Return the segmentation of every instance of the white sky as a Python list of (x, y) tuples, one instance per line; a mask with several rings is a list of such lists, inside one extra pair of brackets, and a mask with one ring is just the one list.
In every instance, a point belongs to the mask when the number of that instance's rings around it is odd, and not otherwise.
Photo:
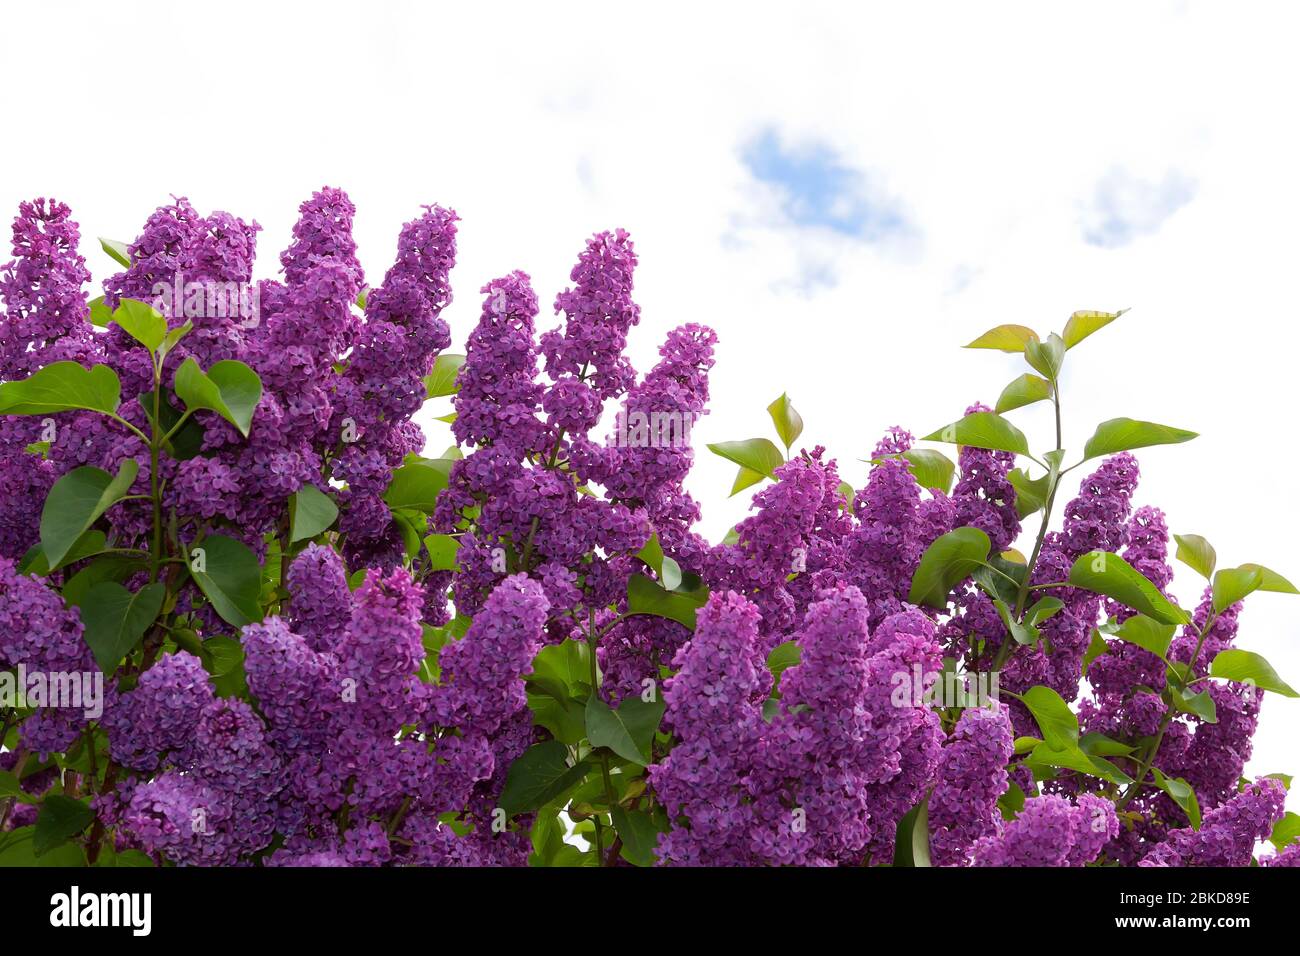
[[(656, 3), (651, 17), (616, 4), (449, 5), (392, 3), (225, 3), (207, 8), (120, 0), (110, 4), (9, 4), (1, 15), (0, 209), (7, 219), (21, 199), (52, 194), (73, 206), (96, 281), (116, 270), (93, 237), (133, 238), (148, 213), (172, 193), (261, 222), (262, 275), (274, 274), (300, 201), (324, 183), (346, 188), (356, 204), (359, 252), (371, 278), (388, 266), (399, 226), (428, 201), (453, 206), (462, 215), (456, 301), (447, 312), (458, 349), (478, 316), (478, 286), (516, 267), (532, 274), (549, 328), (549, 306), (589, 233), (623, 225), (637, 241), (642, 325), (633, 331), (632, 356), (644, 370), (669, 327), (688, 320), (711, 323), (721, 336), (712, 413), (694, 432), (702, 443), (771, 434), (764, 406), (786, 390), (807, 422), (806, 440), (825, 442), (855, 486), (878, 434), (895, 422), (921, 435), (955, 418), (974, 399), (992, 403), (1020, 360), (957, 347), (1001, 321), (1057, 330), (1074, 308), (1134, 311), (1069, 355), (1066, 380), (1066, 443), (1077, 451), (1097, 421), (1123, 414), (1201, 431), (1195, 443), (1143, 452), (1139, 502), (1162, 505), (1174, 531), (1207, 535), (1226, 564), (1261, 561), (1300, 582), (1300, 511), (1294, 504), (1297, 307), (1292, 284), (1300, 207), (1295, 8), (1245, 3), (914, 5)], [(1259, 594), (1244, 613), (1242, 641), (1300, 687), (1300, 598)], [(849, 171), (847, 193), (826, 206), (756, 175), (746, 149), (766, 135), (784, 158), (815, 156)], [(1299, 703), (1268, 695), (1252, 771), (1300, 773)], [(690, 484), (715, 540), (745, 512), (749, 494), (726, 501), (734, 468), (703, 451)], [(1030, 409), (1012, 414), (1041, 449), (1050, 443), (1047, 417)], [(862, 209), (881, 218), (853, 235), (820, 224)], [(1199, 594), (1193, 573), (1180, 568), (1175, 590), (1187, 607)], [(430, 447), (447, 444), (435, 424)]]

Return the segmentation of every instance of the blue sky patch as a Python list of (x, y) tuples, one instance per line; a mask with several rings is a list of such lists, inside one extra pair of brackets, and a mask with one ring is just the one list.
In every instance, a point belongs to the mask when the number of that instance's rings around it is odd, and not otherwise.
[(1156, 233), (1168, 218), (1192, 200), (1196, 193), (1196, 182), (1172, 169), (1158, 182), (1141, 179), (1121, 168), (1114, 168), (1099, 180), (1084, 213), (1082, 223), (1083, 239), (1089, 244), (1103, 248), (1118, 248), (1128, 244), (1138, 237)]

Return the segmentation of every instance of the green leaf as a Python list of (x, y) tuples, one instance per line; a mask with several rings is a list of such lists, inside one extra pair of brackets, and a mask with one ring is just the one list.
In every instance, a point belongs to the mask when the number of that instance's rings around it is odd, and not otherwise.
[(1194, 715), (1206, 723), (1217, 723), (1217, 708), (1214, 699), (1208, 691), (1202, 691), (1198, 693), (1189, 695), (1181, 691), (1171, 682), (1166, 689), (1166, 695), (1177, 711)]
[(1129, 785), (1134, 781), (1111, 761), (1099, 756), (1091, 756), (1085, 753), (1075, 744), (1060, 748), (1054, 748), (1045, 742), (1035, 748), (1025, 761), (1033, 765), (1063, 768), (1097, 777), (1121, 785)]
[(122, 298), (113, 314), (113, 321), (138, 342), (153, 352), (157, 352), (163, 344), (168, 334), (167, 319), (149, 304), (135, 300)]
[(590, 766), (584, 759), (571, 767), (568, 763), (569, 748), (559, 741), (549, 740), (532, 746), (511, 764), (498, 804), (508, 816), (534, 811), (567, 793), (579, 784), (588, 773)]
[(206, 655), (205, 666), (211, 676), (212, 685), (217, 695), (224, 698), (244, 698), (248, 697), (245, 668), (245, 656), (242, 644), (238, 639), (222, 636), (214, 636), (203, 640), (203, 649)]
[(1027, 344), (1024, 350), (1026, 361), (1037, 371), (1052, 381), (1056, 380), (1063, 363), (1065, 351), (1065, 346), (1061, 338), (1055, 333), (1051, 333), (1046, 340), (1039, 342), (1032, 342)]
[(253, 415), (262, 395), (262, 383), (256, 372), (244, 363), (232, 360), (225, 360), (214, 363), (206, 374), (192, 357), (186, 359), (176, 371), (173, 386), (177, 395), (191, 411), (203, 409), (215, 412), (235, 426), (245, 438), (249, 435)]
[(920, 487), (927, 489), (937, 489), (948, 495), (951, 488), (957, 466), (943, 453), (933, 449), (912, 449), (902, 454), (902, 458), (908, 462), (910, 471)]
[(624, 809), (621, 805), (611, 808), (611, 819), (621, 839), (621, 848), (620, 855), (628, 862), (636, 866), (647, 867), (654, 866), (657, 860), (655, 853), (659, 836), (661, 832), (653, 817), (645, 811)]
[(667, 591), (657, 583), (640, 574), (632, 574), (628, 580), (628, 615), (647, 614), (668, 618), (694, 630), (697, 610), (707, 601), (709, 590), (702, 586), (693, 591)]
[(1127, 756), (1133, 752), (1134, 747), (1114, 740), (1099, 733), (1092, 732), (1084, 735), (1079, 742), (1079, 749), (1089, 756)]
[(135, 594), (115, 581), (104, 581), (90, 588), (81, 609), (81, 618), (84, 624), (84, 639), (93, 652), (96, 662), (105, 674), (112, 674), (120, 662), (137, 646), (160, 613), (166, 594), (166, 587), (158, 582), (144, 586)]
[(19, 571), (23, 574), (35, 574), (39, 576), (47, 576), (53, 571), (101, 553), (106, 547), (106, 535), (101, 531), (93, 529), (83, 533), (54, 568), (51, 568), (39, 544), (32, 547), (20, 562)]
[(767, 656), (766, 664), (774, 679), (773, 687), (779, 686), (780, 679), (784, 671), (799, 664), (801, 657), (801, 648), (797, 641), (791, 640), (777, 645)]
[(1060, 694), (1051, 688), (1043, 685), (1037, 685), (1025, 691), (1021, 699), (1034, 717), (1043, 735), (1044, 742), (1050, 749), (1061, 751), (1077, 747), (1079, 738), (1078, 720)]
[(1051, 385), (1047, 379), (1029, 373), (1025, 373), (1007, 385), (1000, 395), (995, 407), (995, 412), (999, 414), (1051, 398)]
[(128, 244), (120, 241), (100, 237), (99, 241), (103, 250), (122, 266), (129, 269), (132, 264)]
[(450, 469), (453, 463), (446, 459), (424, 459), (401, 466), (395, 471), (383, 498), (392, 510), (409, 509), (431, 514), (435, 509), (438, 495), (447, 487)]
[(1262, 577), (1262, 581), (1258, 589), (1264, 591), (1282, 593), (1300, 594), (1299, 590), (1288, 580), (1276, 572), (1256, 563), (1245, 563), (1239, 568), (1259, 571)]
[(596, 693), (592, 693), (587, 702), (586, 711), (587, 737), (593, 747), (606, 747), (625, 759), (645, 767), (652, 762), (652, 743), (665, 709), (665, 701), (658, 694), (654, 702), (647, 702), (636, 696), (624, 698), (617, 709), (610, 708)]
[(1185, 535), (1174, 534), (1177, 543), (1176, 558), (1181, 561), (1208, 579), (1212, 578), (1217, 562), (1217, 556), (1214, 548), (1203, 536), (1191, 534)]
[(338, 508), (331, 497), (312, 484), (305, 484), (289, 498), (290, 530), (290, 544), (315, 537), (331, 527), (339, 514)]
[(1084, 555), (1075, 561), (1068, 579), (1070, 584), (1110, 597), (1160, 623), (1182, 625), (1190, 622), (1190, 617), (1185, 611), (1168, 601), (1151, 582), (1119, 556), (1109, 552), (1095, 551)]
[(444, 353), (437, 357), (432, 372), (424, 378), (426, 389), (426, 399), (450, 396), (458, 393), (457, 375), (467, 360), (465, 355)]
[(188, 319), (185, 323), (172, 329), (166, 333), (159, 351), (159, 355), (164, 357), (169, 354), (179, 343), (193, 328), (193, 322)]
[(1093, 628), (1090, 635), (1090, 641), (1081, 663), (1081, 670), (1082, 676), (1086, 677), (1090, 666), (1096, 659), (1108, 652), (1109, 646), (1098, 630)]
[(114, 581), (121, 583), (147, 566), (142, 559), (113, 555), (109, 555), (98, 559), (81, 569), (67, 581), (62, 590), (65, 603), (71, 607), (83, 607), (93, 587), (103, 581)]
[(86, 802), (58, 794), (48, 794), (42, 802), (35, 827), (32, 844), (35, 855), (39, 857), (87, 828), (94, 819), (94, 814)]
[(105, 297), (101, 295), (89, 301), (89, 314), (88, 318), (91, 324), (99, 328), (107, 328), (113, 320), (113, 313), (105, 303)]
[(992, 412), (975, 412), (926, 436), (923, 440), (934, 441), (987, 449), (1008, 451), (1028, 455), (1028, 445), (1025, 435), (1009, 421)]
[(784, 393), (766, 408), (769, 414), (780, 438), (788, 451), (803, 431), (804, 424), (801, 417), (790, 402), (787, 395)]
[[(261, 569), (256, 555), (240, 541), (221, 535), (210, 535), (202, 540), (198, 548), (191, 551), (186, 557), (192, 576), (219, 616), (237, 628), (262, 620), (263, 616), (259, 601), (261, 589)], [(195, 551), (202, 549), (202, 562), (196, 558)]]
[(1280, 821), (1275, 824), (1268, 839), (1279, 850), (1284, 849), (1300, 838), (1300, 816), (1293, 812), (1288, 811)]
[(1274, 692), (1290, 698), (1300, 697), (1300, 694), (1283, 681), (1271, 665), (1260, 655), (1240, 649), (1230, 649), (1221, 652), (1214, 658), (1210, 668), (1210, 676), (1217, 677), (1257, 687), (1263, 690)]
[[(775, 470), (785, 463), (785, 458), (775, 444), (765, 438), (755, 438), (750, 440), (716, 443), (706, 446), (715, 454), (739, 465), (743, 468), (767, 478), (773, 478)], [(739, 489), (733, 488), (733, 494)]]
[(1038, 335), (1031, 329), (1022, 325), (1004, 324), (991, 329), (964, 347), (973, 348), (992, 349), (1012, 353), (1019, 353), (1024, 351), (1027, 344), (1038, 341)]
[(1157, 784), (1186, 814), (1194, 830), (1199, 830), (1201, 825), (1201, 813), (1198, 800), (1194, 789), (1184, 778), (1171, 778), (1167, 776), (1156, 767), (1152, 767), (1151, 771)]
[(23, 804), (34, 804), (39, 802), (39, 798), (32, 795), (23, 790), (16, 774), (11, 771), (0, 771), (0, 802), (12, 798)]
[(8, 833), (0, 833), (0, 867), (84, 867), (86, 862), (83, 850), (79, 844), (64, 841), (41, 855), (36, 854), (34, 848), (35, 826), (20, 827)]
[(1087, 442), (1084, 449), (1083, 461), (1137, 448), (1185, 442), (1197, 437), (1197, 433), (1164, 425), (1122, 417), (1106, 421), (1098, 425), (1094, 434)]
[(459, 539), (453, 535), (441, 534), (434, 534), (424, 537), (424, 544), (430, 558), (431, 569), (437, 571), (456, 571), (460, 570), (456, 557), (459, 547)]
[(289, 496), (289, 540), (290, 544), (316, 536), (330, 527), (338, 517), (338, 507), (328, 495), (315, 485), (304, 485)]
[(1045, 505), (1049, 489), (1050, 475), (1046, 473), (1038, 479), (1030, 479), (1024, 469), (1014, 468), (1008, 474), (1008, 479), (1016, 491), (1016, 506), (1018, 515), (1022, 519), (1042, 509)]
[(117, 374), (106, 365), (96, 365), (88, 370), (75, 362), (65, 361), (46, 365), (27, 379), (0, 384), (0, 414), (19, 415), (43, 415), (72, 410), (89, 410), (113, 415), (119, 406), (121, 386)]
[[(204, 427), (192, 417), (188, 417), (171, 436), (167, 443), (171, 456), (181, 461), (193, 459), (203, 453)], [(155, 429), (165, 435), (170, 433), (181, 421), (181, 413), (175, 409), (164, 392), (158, 399), (158, 422), (152, 424)], [(142, 392), (136, 399), (152, 423), (154, 392)]]
[(955, 585), (969, 576), (986, 561), (992, 543), (985, 532), (977, 528), (963, 527), (939, 537), (925, 551), (913, 576), (908, 599), (912, 604), (921, 604), (937, 609), (946, 608), (949, 595)]
[(731, 490), (729, 493), (729, 497), (765, 480), (767, 476), (742, 466), (738, 471)]
[(903, 816), (897, 825), (893, 863), (894, 867), (931, 867), (930, 846), (930, 834), (928, 824), (928, 796)]
[(138, 464), (134, 458), (126, 458), (115, 477), (93, 466), (81, 466), (67, 473), (54, 484), (45, 501), (40, 522), (41, 547), (50, 568), (57, 568), (92, 524), (114, 504), (129, 493), (138, 472)]
[(1263, 574), (1256, 568), (1241, 567), (1233, 569), (1221, 569), (1214, 575), (1212, 589), (1212, 602), (1215, 613), (1221, 613), (1259, 588), (1263, 582)]
[(1073, 313), (1068, 321), (1062, 334), (1064, 344), (1067, 349), (1072, 348), (1084, 339), (1105, 326), (1127, 312), (1127, 308), (1114, 313), (1094, 311), (1077, 311)]
[(1125, 620), (1114, 632), (1114, 637), (1147, 650), (1163, 660), (1167, 659), (1168, 649), (1176, 629), (1174, 625), (1155, 620), (1142, 614), (1138, 614)]

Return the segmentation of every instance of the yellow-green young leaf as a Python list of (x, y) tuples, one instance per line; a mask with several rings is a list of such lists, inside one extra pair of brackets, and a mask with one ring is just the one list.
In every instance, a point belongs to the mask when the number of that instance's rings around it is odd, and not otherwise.
[(1075, 311), (1067, 322), (1062, 334), (1064, 345), (1068, 349), (1076, 345), (1084, 339), (1124, 314), (1128, 310), (1124, 309), (1114, 313), (1094, 311)]
[(1037, 479), (1030, 479), (1024, 469), (1016, 468), (1008, 472), (1008, 479), (1016, 492), (1016, 506), (1018, 515), (1022, 519), (1040, 510), (1045, 506), (1050, 480), (1049, 475), (1045, 474)]
[(1079, 738), (1078, 720), (1060, 694), (1051, 688), (1043, 685), (1037, 685), (1025, 691), (1021, 699), (1034, 717), (1042, 733), (1044, 742), (1053, 750), (1065, 750), (1077, 747)]
[(168, 334), (167, 319), (149, 304), (135, 300), (122, 298), (113, 314), (113, 321), (133, 338), (151, 351), (158, 351)]
[(789, 400), (787, 394), (783, 394), (766, 407), (780, 438), (788, 451), (803, 431), (804, 424), (802, 419)]
[(100, 237), (99, 241), (103, 250), (122, 266), (129, 269), (131, 266), (131, 261), (128, 244), (120, 241)]
[(106, 329), (113, 319), (113, 313), (106, 304), (104, 295), (89, 301), (89, 320), (93, 326)]
[(426, 387), (426, 398), (430, 399), (438, 397), (443, 397), (455, 394), (459, 388), (456, 379), (467, 358), (464, 355), (443, 353), (437, 357), (433, 370), (424, 380)]
[(1019, 429), (996, 413), (986, 412), (975, 412), (924, 437), (925, 441), (935, 441), (981, 448), (1028, 454), (1028, 444), (1025, 436)]
[(1238, 649), (1229, 649), (1219, 653), (1211, 663), (1210, 676), (1217, 677), (1253, 686), (1266, 691), (1272, 691), (1291, 698), (1300, 697), (1298, 693), (1285, 682), (1281, 678), (1265, 658), (1252, 652)]
[(1201, 824), (1201, 814), (1196, 794), (1192, 786), (1184, 778), (1171, 778), (1167, 776), (1156, 767), (1151, 768), (1156, 783), (1187, 815), (1193, 829), (1199, 831)]
[(1264, 591), (1295, 594), (1300, 592), (1288, 579), (1264, 566), (1254, 563), (1247, 563), (1240, 566), (1244, 570), (1258, 570), (1261, 575), (1261, 583), (1258, 589)]
[(738, 471), (729, 495), (729, 497), (734, 495), (752, 486), (765, 480), (766, 476), (758, 472), (745, 467), (741, 466)]
[(1070, 584), (1110, 597), (1160, 623), (1182, 625), (1190, 622), (1190, 616), (1183, 610), (1170, 602), (1155, 585), (1118, 555), (1100, 551), (1094, 551), (1079, 557), (1072, 566), (1068, 580)]
[(1176, 629), (1174, 625), (1160, 622), (1139, 613), (1124, 621), (1114, 632), (1114, 637), (1142, 648), (1164, 660)]
[(1287, 811), (1282, 820), (1275, 824), (1268, 840), (1280, 851), (1300, 839), (1300, 816), (1293, 812)]
[(920, 486), (927, 489), (938, 489), (946, 494), (950, 491), (957, 466), (949, 458), (939, 451), (930, 449), (910, 449), (901, 456), (909, 463), (909, 470)]
[(1221, 569), (1214, 575), (1212, 587), (1212, 601), (1215, 613), (1221, 613), (1259, 588), (1263, 582), (1263, 577), (1259, 569), (1242, 568)]
[(1052, 332), (1046, 340), (1039, 342), (1032, 342), (1027, 344), (1024, 351), (1025, 357), (1030, 366), (1052, 381), (1056, 380), (1063, 363), (1065, 351), (1065, 347), (1060, 337)]
[(1185, 535), (1174, 534), (1177, 543), (1176, 558), (1181, 561), (1208, 579), (1212, 578), (1217, 562), (1217, 556), (1214, 548), (1203, 536), (1191, 534)]
[(1126, 418), (1115, 418), (1099, 424), (1094, 434), (1085, 445), (1083, 459), (1087, 460), (1123, 451), (1158, 445), (1181, 443), (1197, 437), (1197, 433), (1169, 426)]
[(88, 370), (72, 360), (46, 365), (27, 379), (0, 383), (0, 414), (17, 415), (41, 415), (81, 409), (96, 411), (111, 415), (115, 413), (120, 403), (120, 381), (116, 373), (106, 365), (96, 365)]
[(1022, 325), (1004, 324), (989, 330), (964, 347), (973, 348), (990, 349), (1013, 353), (1023, 352), (1028, 343), (1038, 341), (1038, 335), (1031, 329)]
[(1007, 385), (1000, 395), (994, 410), (999, 414), (1051, 398), (1051, 385), (1045, 378), (1029, 373), (1025, 373)]
[(748, 440), (708, 444), (710, 451), (747, 469), (769, 478), (774, 477), (774, 471), (785, 463), (785, 458), (775, 444), (764, 438), (756, 438)]

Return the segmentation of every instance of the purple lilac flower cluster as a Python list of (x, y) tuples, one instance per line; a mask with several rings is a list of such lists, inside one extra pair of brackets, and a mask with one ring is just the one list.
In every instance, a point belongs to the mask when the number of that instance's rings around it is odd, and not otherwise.
[[(377, 285), (368, 286), (352, 235), (355, 208), (344, 191), (326, 187), (301, 204), (278, 281), (253, 279), (258, 224), (175, 199), (152, 214), (93, 305), (71, 210), (51, 199), (22, 204), (13, 229), (12, 261), (1, 270), (0, 381), (20, 380), (58, 361), (108, 365), (123, 385), (117, 419), (82, 410), (0, 418), (0, 670), (94, 672), (86, 618), (58, 589), (100, 580), (164, 587), (165, 610), (106, 680), (102, 717), (64, 706), (0, 714), (0, 766), (38, 797), (63, 769), (63, 788), (94, 808), (96, 839), (178, 865), (522, 865), (541, 849), (535, 826), (563, 811), (598, 848), (618, 809), (652, 823), (657, 862), (672, 865), (859, 865), (891, 862), (900, 823), (924, 802), (933, 862), (942, 866), (1245, 865), (1284, 812), (1279, 781), (1243, 782), (1261, 696), (1237, 682), (1206, 682), (1215, 714), (1168, 711), (1164, 660), (1096, 629), (1107, 615), (1122, 624), (1134, 610), (1066, 582), (1075, 561), (1092, 552), (1119, 553), (1169, 599), (1168, 522), (1157, 507), (1133, 507), (1139, 466), (1128, 452), (1106, 457), (1065, 507), (1062, 528), (1044, 536), (1025, 590), (1059, 603), (1032, 648), (1012, 645), (996, 601), (968, 578), (940, 609), (913, 603), (912, 580), (928, 547), (955, 528), (978, 528), (1005, 562), (1021, 531), (1012, 453), (962, 446), (951, 492), (917, 481), (911, 433), (892, 427), (874, 448), (864, 486), (849, 489), (823, 446), (796, 449), (752, 498), (751, 513), (718, 545), (696, 532), (702, 509), (684, 487), (693, 462), (691, 430), (707, 412), (717, 335), (694, 322), (669, 330), (652, 368), (640, 377), (625, 353), (642, 313), (633, 298), (636, 251), (626, 231), (599, 232), (587, 242), (554, 305), (558, 326), (538, 334), (539, 297), (521, 270), (488, 281), (455, 387), (452, 452), (431, 461), (416, 421), (436, 359), (447, 349), (458, 215), (435, 205), (401, 228), (395, 260)], [(1122, 795), (1076, 769), (1047, 772), (1015, 744), (1040, 729), (1020, 701), (973, 707), (924, 697), (921, 686), (956, 667), (975, 673), (1003, 661), (1001, 685), (1017, 694), (1042, 685), (1076, 706), (1081, 731), (1126, 750), (1154, 741), (1153, 769), (1192, 788), (1205, 819), (1192, 828), (1185, 809), (1150, 783)], [(263, 388), (247, 436), (210, 408), (195, 413), (186, 442), (150, 449), (154, 360), (123, 327), (91, 325), (127, 298), (154, 303), (177, 338), (160, 362), (164, 401), (183, 363), (244, 362)], [(52, 485), (80, 465), (115, 472), (127, 458), (138, 465), (132, 492), (96, 520), (116, 564), (92, 555), (41, 575), (39, 514)], [(233, 624), (199, 582), (188, 549), (222, 532), (245, 543), (261, 569), (259, 612)], [(662, 690), (663, 717), (640, 764), (557, 728), (554, 709), (653, 705)], [(566, 777), (601, 766), (604, 789), (505, 815), (512, 765), (543, 745)], [(1213, 655), (1236, 646), (1240, 602), (1216, 614), (1210, 590), (1166, 656), (1193, 677), (1206, 677)], [(303, 542), (292, 534), (303, 489), (335, 503), (338, 519)], [(540, 653), (580, 647), (591, 670), (559, 681), (532, 672)], [(643, 584), (679, 607), (672, 615), (647, 614), (628, 595)], [(398, 470), (412, 469), (435, 490), (394, 503)], [(34, 808), (0, 800), (0, 829), (32, 826)], [(1296, 866), (1295, 844), (1263, 862)], [(149, 567), (158, 532), (170, 543)]]

